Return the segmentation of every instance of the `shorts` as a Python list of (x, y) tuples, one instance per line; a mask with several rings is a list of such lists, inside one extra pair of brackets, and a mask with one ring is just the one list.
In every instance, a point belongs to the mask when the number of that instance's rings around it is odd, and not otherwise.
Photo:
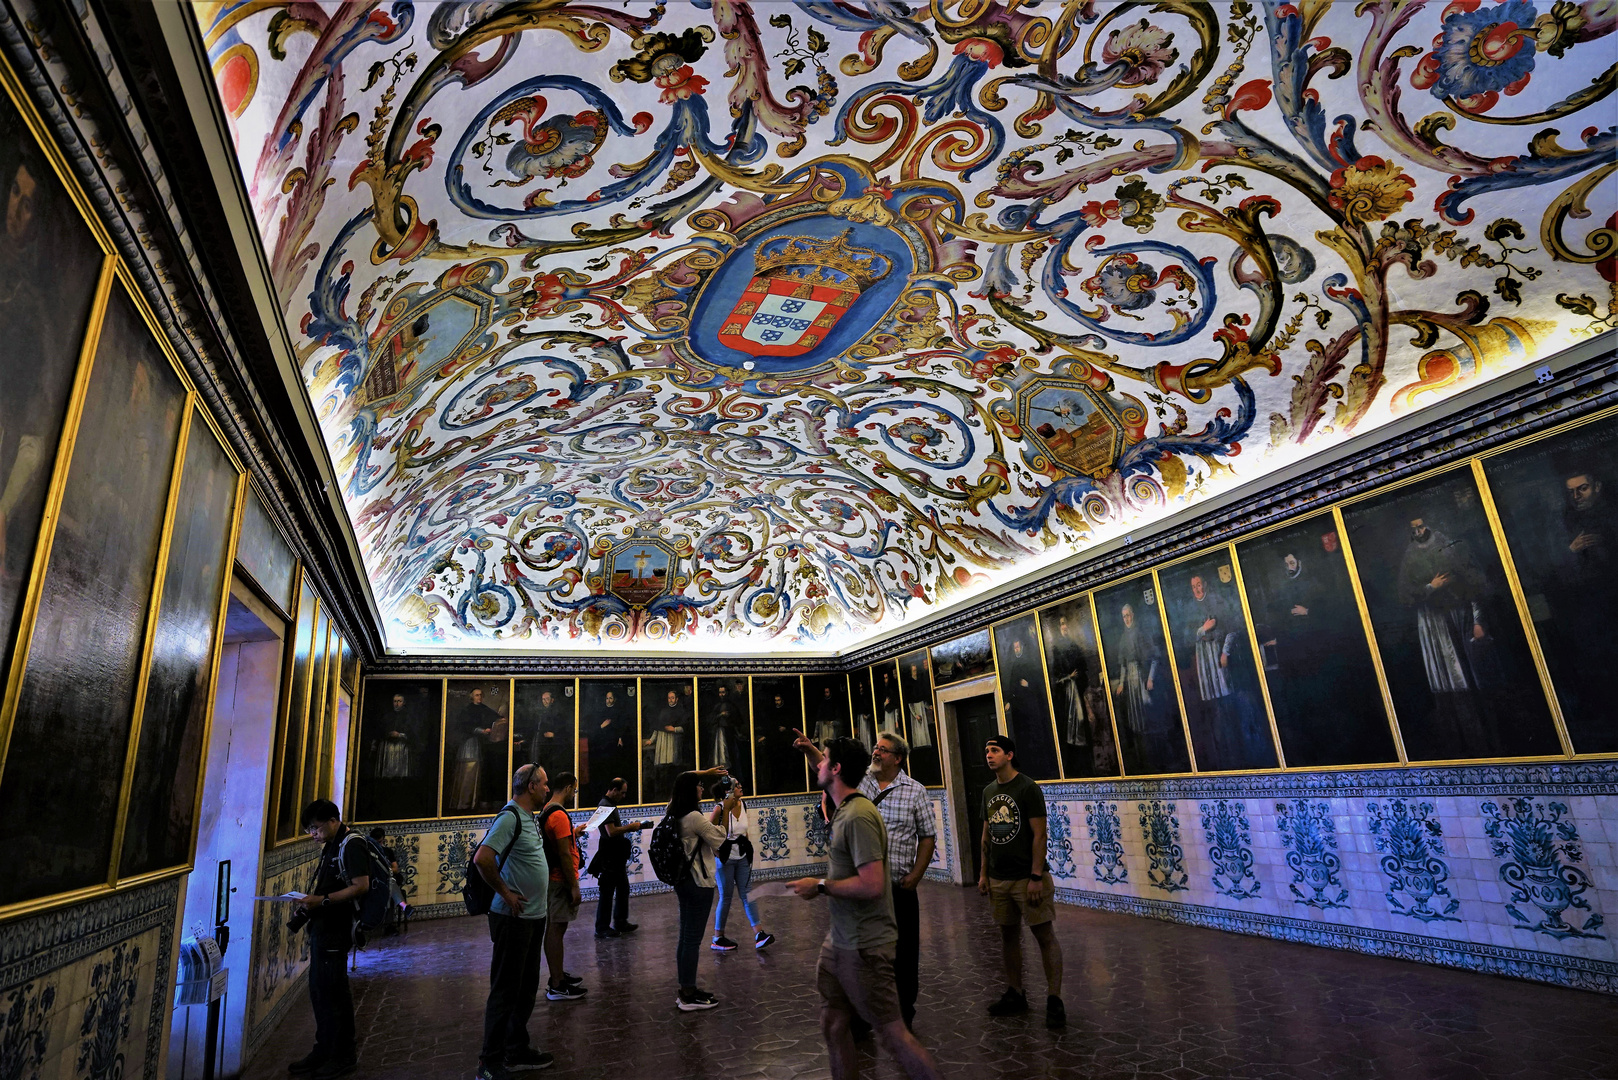
[(580, 906), (571, 902), (570, 890), (565, 883), (553, 880), (549, 883), (548, 920), (552, 923), (566, 924), (576, 920)]
[(989, 891), (993, 921), (1001, 926), (1017, 926), (1024, 922), (1031, 926), (1052, 922), (1054, 918), (1054, 889), (1048, 880), (1040, 904), (1034, 905), (1028, 901), (1027, 888), (1031, 879), (1002, 880), (989, 878)]
[(856, 1013), (872, 1026), (878, 1028), (902, 1018), (894, 972), (895, 942), (858, 950), (836, 948), (828, 941), (822, 945), (817, 968), (817, 988), (826, 1006), (843, 1012)]

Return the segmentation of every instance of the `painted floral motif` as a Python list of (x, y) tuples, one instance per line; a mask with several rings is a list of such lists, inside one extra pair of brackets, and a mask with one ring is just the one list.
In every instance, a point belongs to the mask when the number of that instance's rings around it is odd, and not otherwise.
[(759, 835), (758, 854), (760, 862), (774, 862), (786, 859), (790, 853), (790, 844), (787, 827), (787, 813), (784, 807), (766, 807), (757, 812), (760, 829)]
[(1171, 48), (1173, 34), (1153, 25), (1143, 18), (1139, 22), (1114, 31), (1108, 38), (1102, 49), (1102, 59), (1108, 64), (1119, 64), (1123, 68), (1116, 84), (1121, 87), (1132, 87), (1148, 85), (1156, 81), (1166, 68), (1178, 58), (1178, 50)]
[[(1559, 802), (1539, 803), (1530, 797), (1517, 797), (1482, 803), (1481, 808), (1493, 855), (1502, 861), (1499, 873), (1502, 881), (1513, 891), (1505, 910), (1523, 927), (1558, 940), (1576, 937), (1604, 938), (1597, 931), (1604, 923), (1604, 915), (1595, 911), (1584, 895), (1592, 886), (1587, 874), (1576, 865), (1584, 859), (1579, 834), (1566, 805)], [(1570, 911), (1586, 912), (1580, 925), (1575, 926), (1564, 917)]]
[(0, 1078), (7, 1080), (38, 1080), (40, 1068), (49, 1050), (49, 1016), (55, 1001), (56, 990), (54, 985), (29, 982), (6, 991), (0, 1025)]
[(471, 856), (482, 836), (482, 830), (453, 830), (439, 834), (437, 853), (437, 896), (455, 896), (461, 893), (464, 883), (464, 876)]
[(1220, 800), (1199, 803), (1202, 825), (1213, 870), (1211, 879), (1215, 891), (1239, 900), (1259, 895), (1261, 883), (1253, 872), (1254, 860), (1249, 823), (1242, 800)]
[(1070, 878), (1076, 875), (1076, 870), (1073, 860), (1073, 847), (1068, 809), (1066, 803), (1055, 802), (1048, 804), (1047, 827), (1047, 865), (1053, 877)]
[[(1487, 112), (1497, 104), (1500, 94), (1517, 95), (1528, 85), (1534, 68), (1540, 18), (1536, 5), (1528, 0), (1503, 0), (1497, 3), (1480, 3), (1476, 0), (1453, 0), (1444, 10), (1443, 30), (1433, 40), (1433, 49), (1419, 62), (1411, 76), (1412, 86), (1429, 90), (1441, 100), (1454, 99), (1461, 108), (1471, 112)], [(1555, 25), (1556, 17), (1550, 15), (1549, 36), (1553, 41), (1566, 41), (1575, 13), (1567, 12), (1560, 27)], [(1575, 8), (1573, 3), (1556, 3), (1555, 8)]]
[(276, 990), (281, 980), (281, 966), (279, 960), (282, 948), (283, 923), (272, 905), (261, 904), (258, 919), (259, 925), (257, 939), (263, 943), (265, 961), (259, 971), (259, 992), (261, 1001), (268, 1002), (274, 999)]
[[(196, 5), (284, 321), (392, 649), (708, 653), (824, 655), (849, 650), (1234, 488), (1610, 329), (1613, 266), (1601, 225), (1614, 216), (1611, 39), (1618, 25), (1606, 0), (1469, 0), (1056, 6), (937, 0), (931, 4), (598, 4), (534, 18), (472, 16), (499, 6), (319, 0), (291, 20), (279, 4)], [(665, 587), (653, 603), (629, 603), (611, 585), (610, 553), (643, 526), (669, 543)], [(1094, 393), (1105, 434), (1051, 425), (1070, 450), (1064, 464), (1023, 407), (1054, 380)], [(778, 258), (842, 235), (836, 259)]]
[(1116, 803), (1101, 802), (1085, 804), (1086, 822), (1091, 838), (1091, 850), (1094, 857), (1094, 874), (1097, 881), (1106, 884), (1117, 884), (1127, 881), (1127, 867), (1124, 861), (1124, 851), (1121, 841), (1121, 824)]
[(1332, 193), (1327, 199), (1353, 226), (1362, 226), (1382, 220), (1401, 210), (1405, 203), (1412, 201), (1415, 182), (1396, 164), (1374, 156), (1365, 156), (1332, 172), (1330, 183)]
[(638, 831), (630, 834), (631, 840), (631, 849), (629, 861), (626, 865), (627, 873), (631, 876), (639, 873), (642, 868), (642, 840), (643, 832)]
[(129, 1037), (132, 1010), (136, 996), (140, 949), (125, 942), (114, 946), (110, 957), (97, 963), (91, 971), (89, 993), (79, 1030), (80, 1043), (76, 1067), (87, 1080), (120, 1080), (124, 1067), (124, 1056), (119, 1049)]
[(830, 835), (829, 825), (822, 816), (819, 804), (802, 806), (806, 845), (806, 853), (812, 860), (827, 857)]
[(1185, 868), (1175, 803), (1154, 800), (1138, 804), (1139, 818), (1149, 862), (1147, 873), (1148, 882), (1154, 887), (1171, 893), (1188, 889), (1188, 873)]
[[(1459, 899), (1452, 897), (1445, 884), (1449, 877), (1442, 837), (1442, 830), (1432, 803), (1391, 799), (1384, 806), (1372, 801), (1366, 804), (1369, 828), (1379, 852), (1385, 853), (1380, 866), (1388, 877), (1390, 886), (1385, 895), (1393, 912), (1428, 922), (1437, 920), (1458, 921)], [(1433, 903), (1443, 904), (1442, 911), (1434, 910)], [(1396, 894), (1402, 893), (1406, 899), (1402, 902)]]
[(1290, 887), (1296, 902), (1320, 909), (1347, 907), (1349, 893), (1338, 878), (1342, 863), (1337, 855), (1338, 843), (1335, 825), (1327, 802), (1296, 799), (1288, 803), (1275, 803), (1277, 829), (1283, 842), (1289, 849), (1285, 861), (1295, 874)]

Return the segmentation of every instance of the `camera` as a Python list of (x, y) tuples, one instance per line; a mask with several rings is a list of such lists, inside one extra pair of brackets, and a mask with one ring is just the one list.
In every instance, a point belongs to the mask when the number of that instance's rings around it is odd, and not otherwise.
[(310, 919), (310, 915), (307, 911), (299, 909), (290, 917), (286, 924), (287, 930), (292, 933), (296, 933), (302, 930), (308, 923)]
[(712, 797), (717, 801), (724, 801), (736, 787), (736, 781), (731, 777), (727, 775), (717, 778), (712, 784)]

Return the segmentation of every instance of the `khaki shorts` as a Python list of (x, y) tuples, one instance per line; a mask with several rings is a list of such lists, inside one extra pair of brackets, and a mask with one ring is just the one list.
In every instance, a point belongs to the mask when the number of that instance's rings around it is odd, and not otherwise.
[(548, 918), (551, 923), (566, 924), (576, 920), (580, 906), (572, 903), (570, 893), (566, 883), (554, 881), (549, 882)]
[(1054, 890), (1047, 878), (1041, 901), (1037, 906), (1029, 902), (1027, 891), (1031, 879), (1001, 880), (990, 878), (989, 883), (989, 893), (993, 918), (995, 923), (1002, 926), (1017, 926), (1024, 922), (1031, 926), (1047, 923), (1054, 919)]
[(894, 943), (859, 950), (834, 948), (828, 940), (822, 945), (817, 968), (817, 988), (826, 1007), (849, 1013), (856, 1013), (872, 1026), (879, 1028), (891, 1022), (902, 1020), (893, 966), (896, 948)]

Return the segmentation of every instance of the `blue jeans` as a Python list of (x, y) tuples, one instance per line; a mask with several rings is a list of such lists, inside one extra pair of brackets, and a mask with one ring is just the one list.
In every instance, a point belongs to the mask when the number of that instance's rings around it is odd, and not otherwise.
[(676, 954), (678, 981), (682, 988), (695, 986), (701, 937), (713, 902), (714, 888), (697, 886), (689, 872), (674, 885), (679, 907), (679, 925)]
[(749, 896), (751, 865), (748, 859), (726, 859), (720, 867), (716, 876), (719, 898), (715, 921), (715, 936), (723, 936), (733, 900), (739, 898), (751, 926), (756, 930), (760, 924), (756, 908)]

